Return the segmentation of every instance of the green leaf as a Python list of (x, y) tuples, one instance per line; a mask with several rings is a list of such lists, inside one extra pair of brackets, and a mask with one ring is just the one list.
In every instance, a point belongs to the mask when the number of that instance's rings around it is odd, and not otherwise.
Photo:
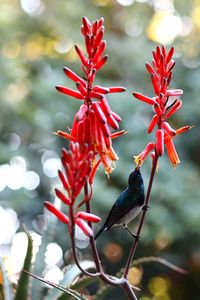
[(10, 281), (9, 281), (6, 270), (5, 271), (3, 263), (0, 256), (0, 300), (13, 300), (13, 294)]
[[(40, 245), (39, 250), (37, 253), (34, 264), (33, 271), (34, 274), (42, 274), (43, 271), (45, 267), (45, 255), (47, 246), (53, 239), (54, 234), (57, 221), (57, 217), (56, 219), (53, 215), (49, 215), (49, 216), (46, 229), (43, 234)], [(34, 280), (32, 283), (31, 294), (31, 299), (34, 300), (42, 299), (42, 294), (43, 288), (39, 282)]]
[[(28, 296), (29, 286), (29, 276), (22, 271), (18, 282), (18, 285), (15, 297), (15, 300), (27, 300), (29, 295)], [(27, 251), (24, 263), (23, 269), (29, 271), (31, 267), (31, 261), (32, 257), (33, 245), (32, 239), (28, 232), (26, 232), (28, 240), (28, 244)]]

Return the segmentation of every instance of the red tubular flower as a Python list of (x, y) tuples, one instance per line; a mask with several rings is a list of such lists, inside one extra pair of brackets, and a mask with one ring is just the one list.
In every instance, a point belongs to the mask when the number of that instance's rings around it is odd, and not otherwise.
[(191, 129), (194, 126), (184, 126), (176, 130), (174, 134), (172, 135), (166, 132), (165, 131), (164, 142), (166, 146), (167, 152), (167, 153), (171, 163), (175, 169), (178, 163), (179, 165), (180, 161), (177, 153), (173, 142), (173, 138), (177, 135), (185, 132)]
[(136, 156), (134, 156), (134, 159), (137, 165), (140, 166), (141, 166), (148, 155), (150, 152), (151, 154), (154, 149), (155, 151), (155, 143), (151, 142), (150, 142), (140, 154)]
[(174, 168), (180, 163), (180, 161), (177, 153), (173, 142), (172, 139), (170, 139), (165, 143), (169, 159), (170, 159), (170, 161), (172, 164)]
[[(146, 103), (153, 106), (153, 110), (155, 113), (149, 125), (148, 129), (148, 133), (151, 133), (157, 126), (156, 133), (156, 143), (155, 149), (152, 147), (149, 148), (149, 143), (142, 153), (135, 157), (135, 162), (140, 165), (144, 160), (148, 154), (155, 150), (158, 156), (162, 156), (164, 152), (164, 144), (166, 147), (167, 151), (170, 161), (174, 167), (180, 162), (173, 143), (172, 138), (178, 134), (186, 131), (192, 127), (190, 126), (185, 126), (178, 130), (174, 130), (166, 120), (182, 107), (182, 100), (177, 99), (170, 104), (169, 105), (169, 101), (171, 96), (178, 97), (182, 95), (183, 91), (179, 89), (168, 89), (172, 78), (172, 70), (175, 64), (174, 60), (172, 59), (174, 51), (174, 47), (170, 48), (168, 52), (164, 46), (160, 47), (158, 45), (156, 49), (153, 54), (152, 66), (150, 63), (146, 63), (147, 70), (150, 74), (153, 88), (155, 95), (154, 97), (149, 97), (145, 95), (135, 92), (132, 93), (137, 99)], [(147, 151), (148, 148), (151, 151)]]
[(83, 100), (84, 102), (75, 116), (73, 125), (71, 130), (68, 134), (62, 131), (58, 131), (57, 134), (72, 141), (76, 141), (80, 143), (80, 147), (86, 143), (89, 145), (89, 150), (92, 150), (95, 154), (99, 154), (100, 159), (103, 164), (106, 173), (110, 173), (112, 170), (112, 162), (117, 160), (118, 157), (112, 148), (112, 139), (111, 128), (117, 130), (118, 130), (121, 119), (116, 113), (112, 112), (105, 95), (109, 93), (120, 93), (125, 91), (125, 88), (121, 87), (103, 87), (98, 85), (94, 85), (94, 82), (97, 71), (101, 69), (107, 61), (107, 56), (103, 54), (106, 48), (106, 43), (103, 39), (104, 33), (104, 19), (97, 20), (92, 23), (85, 17), (83, 17), (81, 31), (84, 37), (86, 49), (86, 54), (77, 46), (74, 47), (82, 64), (82, 69), (85, 74), (82, 78), (74, 72), (68, 68), (64, 68), (64, 72), (67, 76), (69, 78), (76, 83), (76, 90), (61, 86), (56, 86), (56, 89), (60, 92), (79, 100)]
[(64, 192), (62, 192), (56, 188), (55, 191), (56, 196), (68, 207), (69, 211), (69, 217), (56, 208), (54, 205), (49, 202), (45, 202), (45, 207), (51, 212), (62, 222), (68, 225), (69, 232), (71, 233), (76, 223), (80, 227), (84, 234), (88, 236), (93, 235), (93, 232), (86, 222), (99, 222), (100, 220), (99, 216), (82, 211), (78, 211), (79, 207), (89, 199), (84, 199), (76, 206), (76, 200), (81, 191), (85, 185), (88, 179), (90, 182), (90, 177), (93, 176), (93, 168), (94, 154), (89, 148), (87, 144), (80, 147), (79, 143), (70, 142), (70, 150), (63, 149), (61, 159), (64, 171), (59, 170), (58, 175), (63, 186)]

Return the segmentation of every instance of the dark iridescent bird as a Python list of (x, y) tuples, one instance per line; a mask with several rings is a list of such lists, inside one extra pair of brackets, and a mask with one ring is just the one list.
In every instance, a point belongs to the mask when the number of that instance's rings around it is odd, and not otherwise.
[(139, 214), (143, 207), (145, 198), (144, 193), (144, 188), (143, 179), (139, 168), (137, 168), (129, 175), (128, 182), (128, 186), (119, 196), (111, 209), (109, 214), (103, 226), (98, 232), (95, 237), (95, 240), (102, 233), (110, 229), (114, 226), (121, 225), (126, 228), (133, 237), (137, 237), (130, 230), (126, 225), (135, 218)]

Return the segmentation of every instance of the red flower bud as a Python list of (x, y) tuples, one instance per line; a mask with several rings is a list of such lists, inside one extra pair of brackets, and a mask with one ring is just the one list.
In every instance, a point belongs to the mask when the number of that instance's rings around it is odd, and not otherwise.
[(166, 60), (167, 65), (170, 61), (174, 53), (174, 47), (171, 47), (167, 55)]
[(75, 82), (80, 82), (78, 83), (82, 84), (83, 87), (86, 87), (86, 82), (74, 72), (68, 68), (66, 67), (64, 67), (63, 70), (66, 75), (72, 80)]
[(107, 121), (106, 117), (101, 108), (98, 102), (94, 102), (93, 101), (92, 106), (99, 120), (103, 123), (107, 123)]
[(183, 94), (183, 90), (179, 89), (176, 89), (172, 90), (168, 90), (167, 93), (168, 96), (179, 96)]
[(118, 123), (122, 121), (121, 117), (116, 113), (112, 111), (111, 114), (115, 119)]
[(166, 113), (165, 118), (166, 119), (167, 119), (171, 116), (178, 110), (182, 107), (182, 102), (183, 101), (179, 100), (175, 102), (174, 103), (171, 107), (169, 111)]
[(103, 65), (107, 62), (108, 56), (107, 55), (105, 56), (95, 65), (95, 68), (98, 72), (99, 69), (103, 67)]
[(51, 212), (62, 222), (66, 224), (70, 223), (69, 222), (69, 218), (63, 213), (57, 209), (54, 205), (47, 201), (45, 201), (44, 204), (45, 207)]
[(152, 75), (157, 76), (155, 71), (151, 65), (147, 62), (146, 65), (146, 67), (150, 74), (154, 74)]
[(99, 104), (105, 115), (108, 116), (111, 114), (111, 109), (109, 104), (106, 98), (107, 97), (103, 97), (103, 99), (101, 100)]
[(111, 133), (111, 138), (114, 139), (120, 136), (125, 134), (126, 133), (125, 130), (122, 130), (117, 132)]
[(83, 65), (87, 67), (88, 65), (88, 61), (81, 49), (76, 45), (75, 44), (75, 49)]
[(64, 189), (69, 193), (70, 191), (70, 189), (66, 179), (62, 172), (62, 171), (59, 170), (58, 173), (59, 178), (62, 183)]
[(171, 136), (175, 136), (176, 135), (176, 131), (170, 126), (168, 122), (163, 122), (162, 124), (162, 128)]
[(55, 189), (55, 193), (58, 198), (64, 203), (67, 205), (70, 205), (71, 204), (71, 200), (64, 195), (61, 191), (56, 188)]
[(139, 100), (148, 103), (146, 104), (154, 105), (156, 103), (154, 99), (146, 96), (142, 94), (135, 92), (132, 93), (134, 97), (135, 97)]
[(162, 115), (162, 111), (158, 103), (155, 103), (154, 108), (154, 110), (158, 117), (160, 117)]
[(148, 133), (151, 133), (156, 125), (158, 120), (158, 116), (156, 115), (154, 115), (152, 119), (148, 128)]
[(159, 83), (157, 79), (154, 75), (151, 75), (151, 79), (155, 94), (158, 95), (160, 94), (160, 88)]
[(162, 156), (164, 153), (164, 131), (162, 129), (158, 129), (156, 132), (156, 150), (159, 156)]
[(83, 219), (79, 218), (77, 218), (76, 223), (81, 230), (82, 230), (85, 235), (91, 237), (89, 236), (93, 236), (93, 232), (91, 228)]
[(77, 213), (76, 216), (78, 218), (80, 218), (90, 222), (100, 222), (101, 220), (101, 218), (91, 213), (83, 212), (85, 211), (81, 211)]
[(67, 139), (71, 140), (72, 141), (76, 141), (76, 139), (70, 134), (66, 132), (60, 130), (56, 132), (55, 133), (55, 134)]
[(118, 123), (112, 114), (107, 118), (107, 120), (109, 125), (114, 129), (118, 130), (119, 128), (119, 124)]
[(98, 21), (96, 20), (92, 25), (92, 34), (94, 35), (96, 33), (98, 26)]
[(87, 17), (83, 17), (82, 22), (83, 22), (84, 30), (85, 34), (88, 34), (89, 33), (91, 28), (91, 24)]
[(94, 86), (92, 90), (95, 92), (97, 92), (101, 94), (105, 94), (109, 93), (109, 89), (107, 88), (105, 88), (97, 85), (95, 86)]
[(88, 93), (85, 87), (83, 87), (81, 83), (77, 82), (76, 84), (77, 88), (83, 96), (83, 98), (87, 96)]
[(79, 109), (79, 110), (76, 114), (76, 119), (78, 122), (82, 120), (86, 117), (86, 113), (88, 112), (88, 106), (86, 104), (82, 104)]
[(94, 92), (93, 89), (90, 93), (90, 97), (93, 98), (100, 100), (102, 100), (104, 96), (101, 94), (97, 92)]
[(94, 40), (94, 47), (98, 47), (100, 44), (102, 40), (104, 33), (104, 29), (103, 28), (99, 30)]
[(106, 48), (106, 41), (101, 41), (101, 43), (98, 49), (97, 49), (95, 54), (93, 58), (93, 61), (96, 63), (100, 60), (102, 55)]
[(119, 93), (124, 92), (127, 90), (123, 87), (109, 87), (109, 93)]
[(61, 86), (56, 86), (56, 89), (60, 92), (66, 94), (75, 98), (81, 100), (84, 98), (83, 96), (80, 92), (73, 90), (72, 89)]

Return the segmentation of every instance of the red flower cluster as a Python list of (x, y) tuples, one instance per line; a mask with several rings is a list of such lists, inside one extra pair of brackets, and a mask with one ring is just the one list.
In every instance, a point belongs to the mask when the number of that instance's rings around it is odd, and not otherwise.
[[(112, 139), (113, 137), (110, 131), (110, 127), (117, 130), (119, 129), (119, 123), (121, 119), (116, 113), (112, 111), (106, 98), (106, 94), (113, 93), (124, 92), (126, 88), (120, 87), (111, 87), (107, 88), (97, 85), (93, 85), (97, 71), (99, 71), (106, 63), (108, 56), (103, 54), (106, 48), (106, 43), (103, 39), (104, 33), (103, 19), (97, 20), (91, 24), (88, 19), (84, 16), (81, 30), (85, 41), (87, 56), (77, 45), (75, 48), (82, 64), (82, 70), (84, 73), (83, 79), (68, 68), (64, 68), (64, 72), (70, 79), (76, 83), (77, 90), (75, 90), (61, 86), (56, 86), (56, 89), (61, 92), (84, 102), (80, 107), (79, 111), (76, 113), (71, 131), (69, 133), (58, 130), (57, 134), (74, 142), (78, 141), (80, 145), (88, 144), (90, 150), (94, 151), (95, 154), (99, 154), (101, 162), (103, 163), (106, 173), (110, 173), (112, 170), (112, 162), (118, 159), (116, 154), (112, 147)], [(121, 131), (114, 135), (119, 136), (125, 132)]]
[(89, 200), (84, 198), (82, 202), (76, 206), (75, 212), (74, 209), (76, 200), (81, 191), (85, 185), (87, 181), (92, 174), (92, 163), (94, 159), (94, 155), (93, 151), (88, 151), (88, 146), (84, 144), (80, 152), (80, 147), (78, 143), (70, 142), (70, 150), (66, 151), (64, 148), (62, 151), (62, 156), (61, 158), (64, 172), (59, 170), (58, 174), (63, 187), (67, 194), (67, 196), (62, 192), (58, 189), (55, 189), (56, 196), (66, 205), (69, 207), (69, 217), (59, 210), (52, 204), (46, 201), (44, 206), (55, 215), (58, 219), (64, 223), (68, 224), (69, 232), (71, 233), (76, 223), (80, 227), (84, 234), (88, 236), (93, 235), (93, 232), (86, 222), (86, 221), (93, 222), (98, 222), (101, 220), (98, 216), (82, 211), (78, 211), (79, 206)]
[(164, 46), (160, 47), (158, 46), (154, 52), (153, 50), (153, 56), (152, 65), (146, 62), (146, 67), (151, 76), (151, 79), (155, 95), (152, 98), (136, 92), (133, 92), (133, 94), (137, 99), (146, 103), (152, 106), (155, 114), (152, 119), (148, 128), (148, 133), (151, 133), (157, 124), (156, 137), (156, 142), (154, 143), (152, 142), (147, 145), (143, 152), (135, 157), (135, 162), (140, 165), (142, 164), (144, 160), (150, 152), (155, 151), (159, 157), (164, 154), (164, 144), (166, 147), (167, 152), (170, 160), (174, 168), (180, 161), (173, 142), (173, 138), (178, 134), (182, 133), (190, 129), (192, 126), (185, 126), (176, 130), (171, 127), (167, 121), (176, 111), (180, 109), (182, 105), (182, 101), (180, 99), (176, 99), (171, 102), (170, 96), (176, 97), (182, 95), (183, 91), (179, 89), (172, 90), (168, 88), (170, 84), (172, 77), (172, 70), (175, 64), (175, 62), (172, 58), (174, 51), (173, 47), (167, 52)]

